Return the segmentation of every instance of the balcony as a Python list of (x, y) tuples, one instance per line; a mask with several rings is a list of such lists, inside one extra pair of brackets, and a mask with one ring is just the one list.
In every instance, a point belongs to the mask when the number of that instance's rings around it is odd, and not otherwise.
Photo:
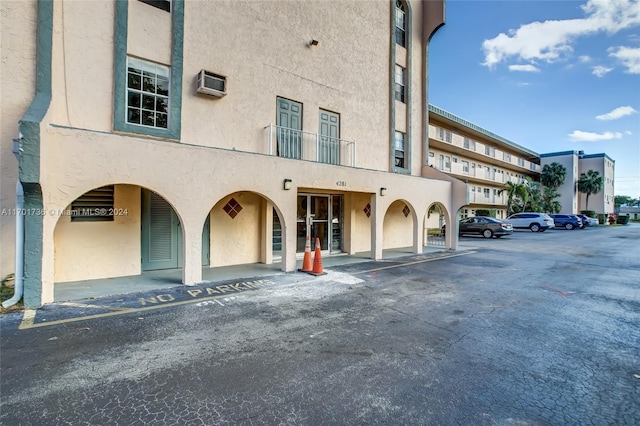
[(487, 195), (481, 192), (475, 192), (471, 191), (469, 195), (468, 200), (470, 204), (475, 203), (475, 204), (496, 205), (507, 205), (507, 198), (505, 194), (495, 195)]
[[(489, 145), (484, 144), (463, 136), (451, 131), (433, 125), (429, 125), (429, 138), (449, 145), (456, 148), (461, 155), (472, 153), (476, 154), (478, 158), (498, 160), (509, 164), (513, 166), (524, 168), (537, 173), (541, 173), (541, 166), (519, 157), (508, 153)], [(496, 163), (493, 161), (488, 161), (492, 164)], [(454, 153), (457, 150), (453, 149)]]
[(355, 141), (348, 141), (324, 135), (317, 134), (270, 124), (266, 128), (268, 132), (268, 151), (269, 155), (315, 162), (339, 165), (350, 167), (356, 167), (356, 145)]

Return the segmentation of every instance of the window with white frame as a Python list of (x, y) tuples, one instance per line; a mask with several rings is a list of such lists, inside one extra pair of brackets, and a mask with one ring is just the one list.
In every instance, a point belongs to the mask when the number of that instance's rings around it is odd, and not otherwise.
[(511, 155), (508, 153), (504, 153), (504, 161), (509, 162), (511, 162)]
[(522, 167), (526, 166), (525, 165), (525, 160), (522, 158), (518, 158), (518, 165)]
[(402, 47), (406, 47), (406, 16), (404, 4), (401, 0), (396, 0), (396, 5), (395, 3), (396, 11), (395, 33), (396, 35), (396, 43)]
[(395, 69), (395, 99), (399, 101), (404, 103), (406, 98), (406, 69), (396, 64)]
[(402, 168), (406, 168), (405, 149), (405, 134), (401, 132), (395, 131), (394, 142), (394, 161), (395, 167)]
[(441, 128), (439, 130), (439, 136), (440, 140), (451, 143), (452, 138), (452, 134), (451, 131)]
[(169, 106), (170, 68), (166, 66), (136, 58), (127, 57), (127, 86), (126, 109), (126, 122), (130, 124), (167, 129), (169, 125)]
[(484, 192), (483, 190), (484, 196), (485, 198), (489, 198), (490, 196), (490, 189), (488, 188), (484, 188)]
[(467, 161), (462, 161), (462, 163), (463, 173), (468, 174), (469, 172), (469, 162)]

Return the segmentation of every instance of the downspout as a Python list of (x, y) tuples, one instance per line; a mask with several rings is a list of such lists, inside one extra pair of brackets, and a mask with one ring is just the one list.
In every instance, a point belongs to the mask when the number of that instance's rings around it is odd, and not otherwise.
[(25, 215), (23, 214), (24, 204), (24, 196), (22, 184), (19, 180), (16, 184), (16, 219), (15, 242), (15, 263), (14, 286), (14, 294), (12, 298), (7, 300), (2, 303), (2, 308), (7, 308), (17, 303), (22, 298), (23, 292), (23, 270), (24, 248), (24, 223)]

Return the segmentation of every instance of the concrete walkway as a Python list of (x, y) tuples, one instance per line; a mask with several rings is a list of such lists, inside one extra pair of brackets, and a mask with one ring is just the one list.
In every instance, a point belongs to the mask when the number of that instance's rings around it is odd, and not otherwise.
[[(54, 284), (54, 301), (58, 302), (124, 294), (134, 292), (181, 286), (182, 274), (182, 269), (171, 269), (167, 270), (145, 271), (140, 275), (60, 283)], [(218, 267), (205, 267), (202, 271), (203, 282), (218, 282), (233, 279), (246, 279), (286, 274), (281, 269), (281, 261), (271, 264), (263, 264), (259, 263)], [(370, 252), (364, 252), (353, 255), (344, 254), (327, 256), (322, 257), (324, 268), (355, 263), (371, 261)], [(386, 260), (399, 257), (415, 255), (410, 247), (383, 251), (383, 259)], [(423, 254), (445, 251), (444, 247), (435, 247), (427, 246), (423, 250)], [(301, 267), (303, 258), (299, 258), (297, 268)], [(460, 245), (460, 250), (466, 250), (471, 248)]]

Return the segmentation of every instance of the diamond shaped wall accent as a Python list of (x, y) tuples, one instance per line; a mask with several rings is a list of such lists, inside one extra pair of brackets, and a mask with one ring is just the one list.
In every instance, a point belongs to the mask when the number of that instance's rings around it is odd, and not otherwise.
[(410, 210), (406, 204), (405, 205), (405, 206), (403, 210), (402, 211), (406, 218), (410, 214)]
[(227, 204), (223, 207), (223, 210), (233, 219), (239, 214), (242, 209), (242, 206), (233, 198), (231, 198)]
[(364, 207), (364, 209), (363, 210), (366, 216), (369, 217), (371, 216), (371, 207), (369, 203)]

